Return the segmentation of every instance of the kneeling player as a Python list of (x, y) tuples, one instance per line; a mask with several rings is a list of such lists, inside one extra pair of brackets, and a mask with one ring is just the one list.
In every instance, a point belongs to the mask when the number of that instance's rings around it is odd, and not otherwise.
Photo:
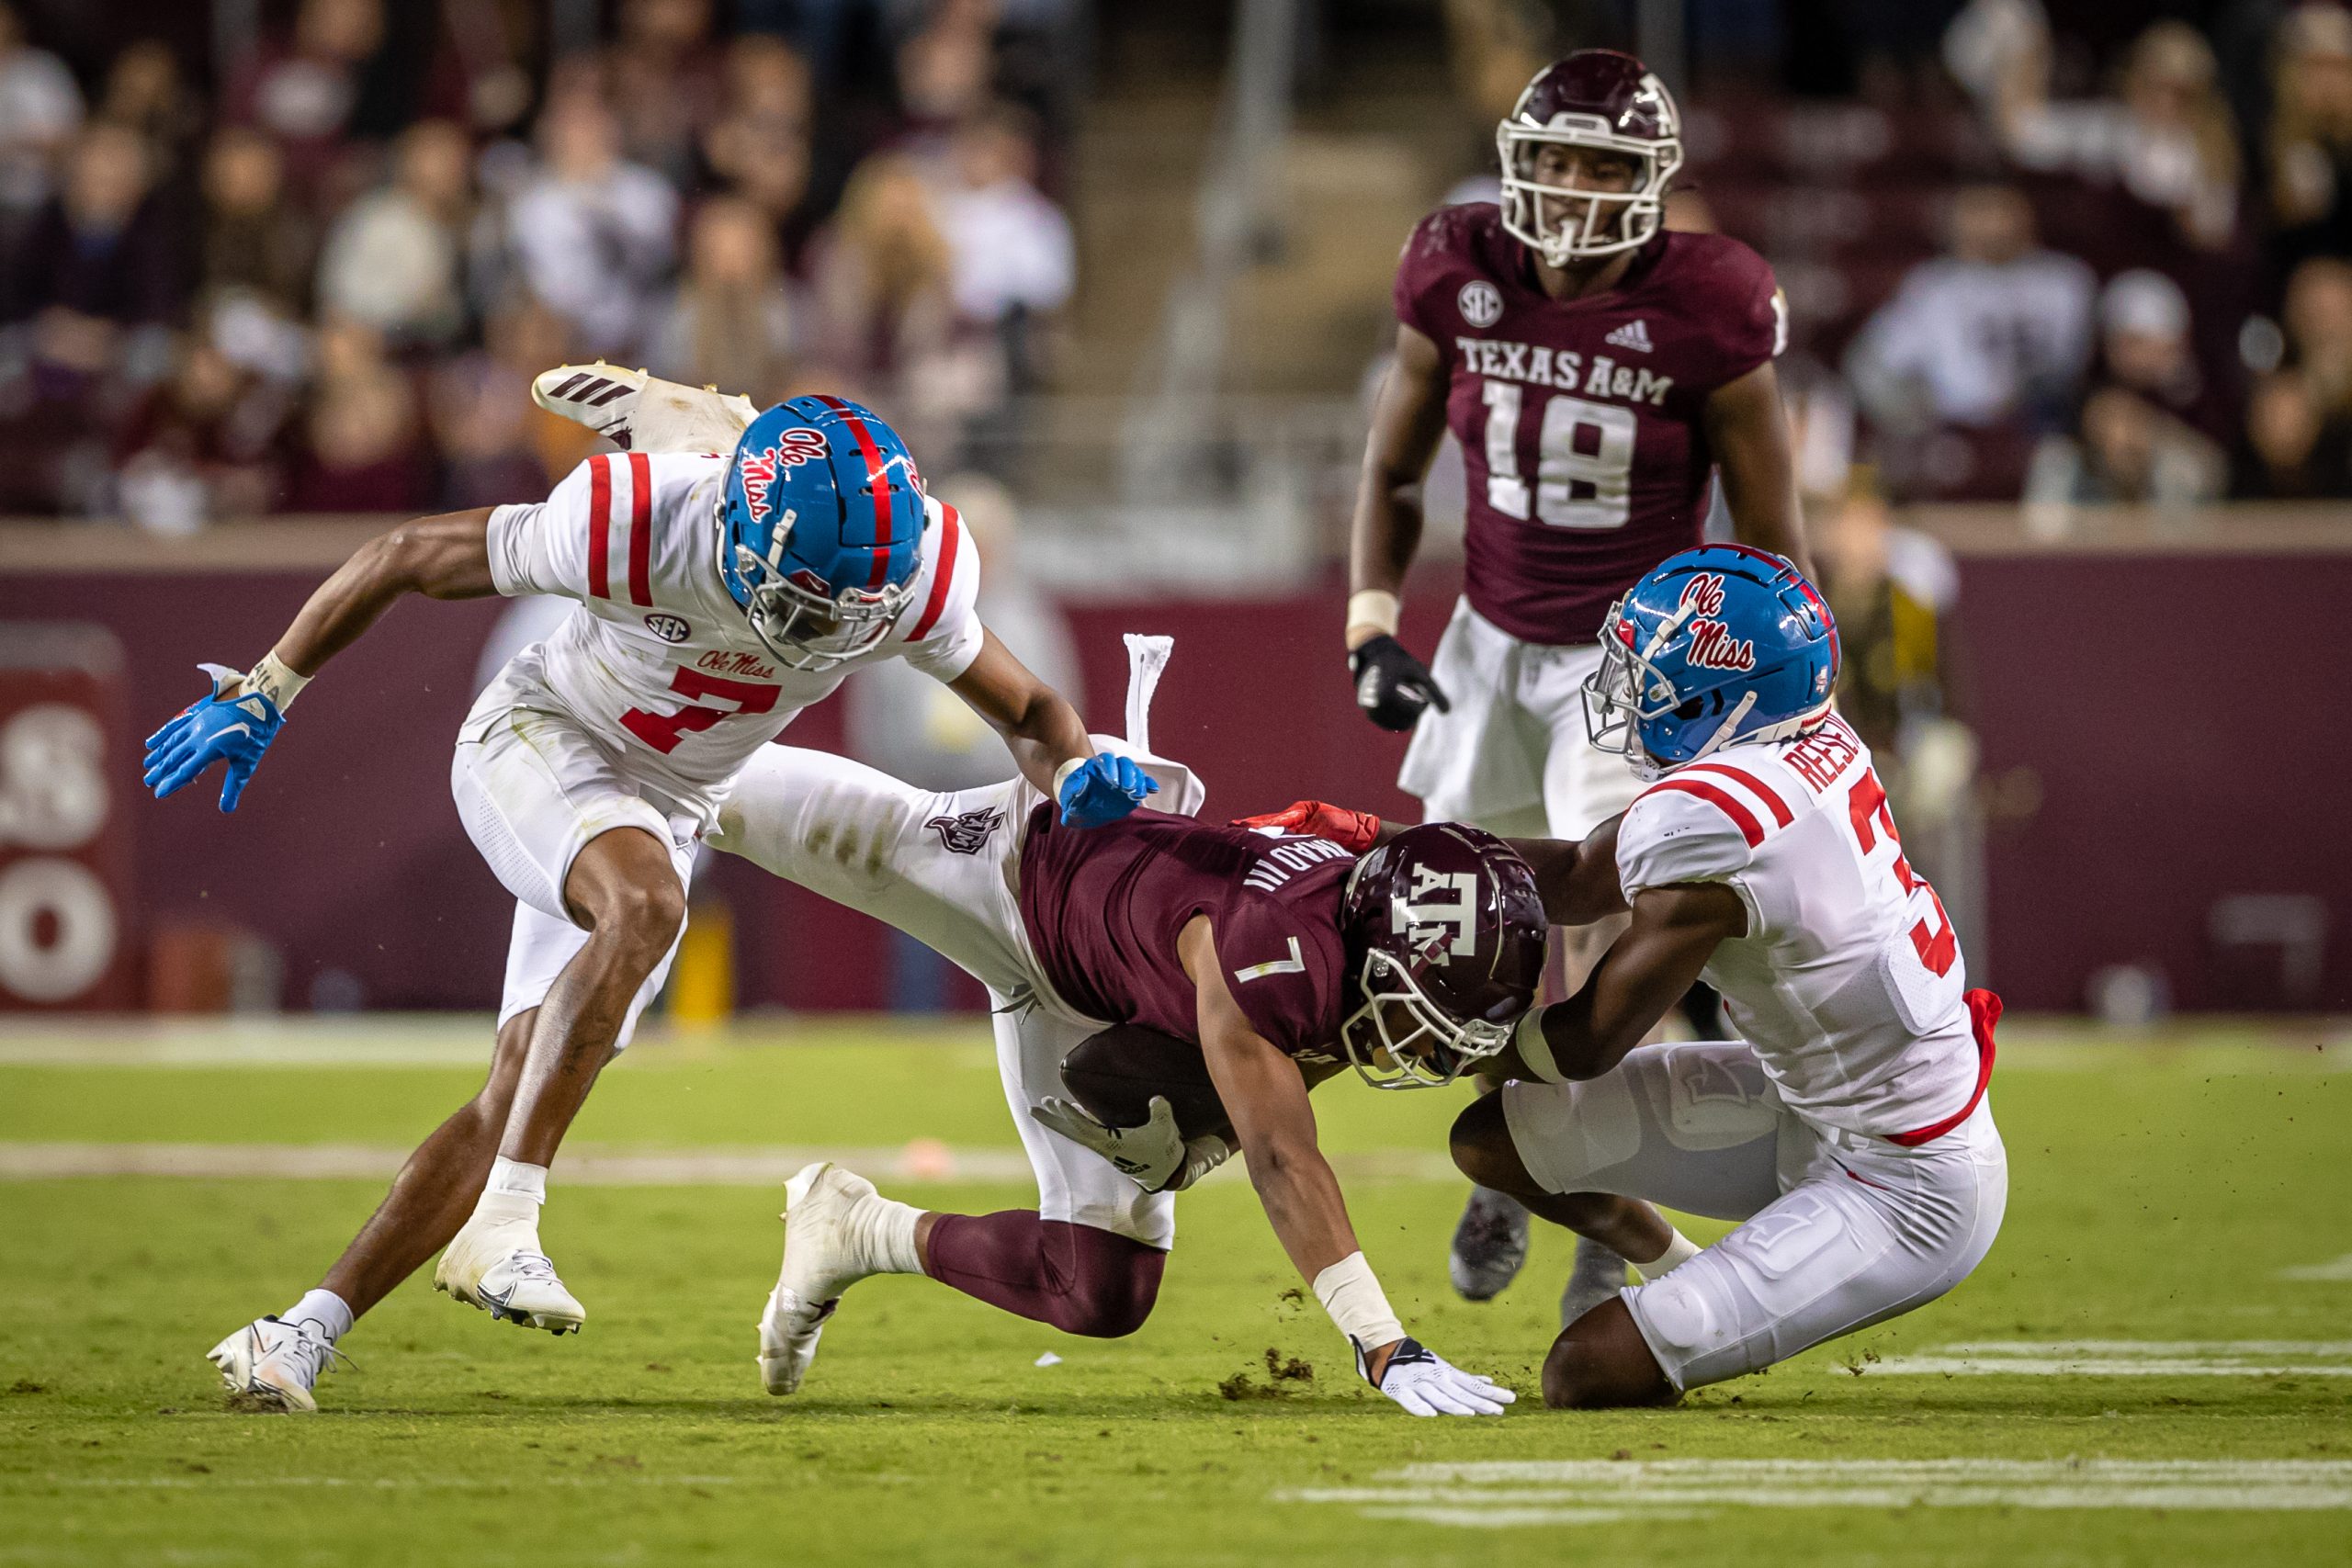
[[(1494, 1069), (1519, 1081), (1466, 1109), (1453, 1129), (1454, 1158), (1465, 1173), (1636, 1260), (1645, 1280), (1580, 1316), (1557, 1337), (1543, 1371), (1546, 1402), (1577, 1407), (1668, 1403), (1684, 1390), (1752, 1371), (1936, 1299), (1968, 1275), (1990, 1249), (2006, 1207), (2007, 1159), (1985, 1097), (1998, 998), (1965, 988), (1964, 967), (1940, 900), (1905, 861), (1868, 750), (1828, 706), (1838, 659), (1835, 628), (1813, 588), (1781, 558), (1735, 546), (1679, 553), (1640, 581), (1611, 613), (1588, 698), (1596, 742), (1622, 750), (1652, 786), (1581, 844), (1524, 844), (1553, 919), (1571, 924), (1630, 908), (1632, 920), (1575, 997), (1526, 1016)], [(1701, 975), (1722, 992), (1737, 1041), (1639, 1046), (1645, 1035)], [(1745, 1223), (1703, 1252), (1681, 1242), (1648, 1203)], [(1301, 806), (1281, 818), (1366, 842), (1331, 808)]]
[[(1142, 1126), (1114, 1130), (1061, 1101), (1063, 1058), (1110, 1024), (1139, 1025), (1197, 1045), (1278, 1237), (1351, 1344), (1364, 1377), (1414, 1415), (1499, 1415), (1512, 1393), (1443, 1361), (1405, 1335), (1358, 1246), (1337, 1181), (1317, 1147), (1308, 1085), (1350, 1060), (1375, 1081), (1442, 1081), (1503, 1047), (1535, 997), (1545, 929), (1530, 870), (1497, 839), (1452, 825), (1417, 829), (1365, 860), (1318, 837), (1203, 824), (1149, 809), (1087, 834), (1067, 830), (1025, 781), (943, 796), (831, 755), (770, 747), (747, 766), (712, 843), (899, 928), (964, 966), (991, 988), (1004, 1089), (1039, 1180), (1039, 1208), (974, 1216), (922, 1213), (831, 1165), (810, 1166), (789, 1183), (784, 1268), (761, 1324), (761, 1367), (771, 1393), (796, 1390), (845, 1287), (877, 1272), (924, 1273), (978, 1299), (1072, 1333), (1110, 1337), (1134, 1332), (1151, 1310), (1173, 1233), (1173, 1194), (1233, 1152), (1222, 1136), (1183, 1137), (1164, 1109)], [(1197, 809), (1200, 787), (1181, 768), (1141, 757), (1179, 811)]]

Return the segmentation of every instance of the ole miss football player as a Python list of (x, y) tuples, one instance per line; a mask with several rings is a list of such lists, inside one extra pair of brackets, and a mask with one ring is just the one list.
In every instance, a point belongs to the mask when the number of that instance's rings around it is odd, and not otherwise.
[[(1425, 804), (1425, 819), (1470, 821), (1499, 833), (1577, 839), (1630, 804), (1633, 780), (1587, 740), (1579, 692), (1600, 658), (1595, 636), (1610, 605), (1667, 556), (1698, 544), (1717, 473), (1738, 539), (1804, 563), (1788, 432), (1771, 362), (1786, 343), (1786, 308), (1765, 261), (1736, 239), (1664, 229), (1664, 201), (1683, 159), (1679, 112), (1667, 88), (1635, 58), (1595, 49), (1570, 54), (1536, 75), (1498, 130), (1501, 201), (1445, 207), (1423, 220), (1405, 245), (1396, 279), (1396, 361), (1376, 403), (1354, 516), (1345, 635), (1358, 704), (1383, 728), (1415, 732), (1398, 783)], [(1428, 668), (1398, 640), (1400, 593), (1422, 529), (1419, 488), (1447, 429), (1462, 446), (1468, 482), (1464, 593)], [(1451, 1273), (1464, 1296), (1485, 1300), (1508, 1283), (1524, 1255), (1527, 1215), (1516, 1204), (1479, 1192), (1457, 1232)], [(1585, 1247), (1565, 1313), (1623, 1283), (1623, 1263)], [(1578, 937), (1576, 955), (1589, 961), (1611, 933), (1609, 927)]]

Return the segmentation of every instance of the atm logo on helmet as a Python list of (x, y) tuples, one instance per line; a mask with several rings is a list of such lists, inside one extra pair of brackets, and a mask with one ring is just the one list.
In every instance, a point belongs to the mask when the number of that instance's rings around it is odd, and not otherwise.
[[(1471, 872), (1447, 874), (1424, 866), (1416, 866), (1410, 893), (1391, 895), (1391, 928), (1406, 931), (1413, 943), (1444, 943), (1438, 960), (1445, 963), (1450, 956), (1468, 956), (1476, 953), (1476, 922), (1478, 895), (1476, 874)], [(1453, 897), (1441, 902), (1438, 896), (1449, 893)]]
[(807, 427), (795, 427), (780, 434), (775, 445), (742, 456), (739, 468), (748, 506), (754, 519), (764, 518), (773, 508), (772, 489), (781, 476), (800, 464), (824, 457), (829, 447), (823, 434)]

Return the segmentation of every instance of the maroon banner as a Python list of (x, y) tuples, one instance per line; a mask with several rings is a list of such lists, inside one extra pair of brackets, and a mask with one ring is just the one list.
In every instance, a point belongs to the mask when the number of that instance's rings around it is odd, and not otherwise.
[(0, 1011), (120, 1009), (135, 1000), (130, 840), (124, 830), (120, 760), (130, 749), (124, 729), (121, 648), (103, 627), (85, 624), (17, 623), (0, 627)]

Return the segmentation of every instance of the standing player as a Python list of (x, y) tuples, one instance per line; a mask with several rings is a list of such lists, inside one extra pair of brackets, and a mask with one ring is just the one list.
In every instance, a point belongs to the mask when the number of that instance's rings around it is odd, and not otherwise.
[[(1198, 824), (1182, 816), (1146, 809), (1093, 832), (1072, 833), (1024, 780), (952, 795), (930, 794), (837, 756), (772, 747), (749, 765), (711, 842), (917, 937), (990, 987), (1003, 1088), (1038, 1177), (1039, 1208), (979, 1215), (922, 1213), (830, 1163), (808, 1167), (789, 1182), (784, 1264), (761, 1321), (761, 1370), (772, 1393), (797, 1390), (846, 1287), (877, 1272), (922, 1273), (984, 1302), (1078, 1335), (1125, 1336), (1151, 1311), (1174, 1230), (1173, 1194), (1229, 1156), (1233, 1146), (1213, 1132), (1184, 1139), (1163, 1099), (1142, 1126), (1110, 1129), (1061, 1100), (1063, 1059), (1109, 1025), (1135, 1026), (1197, 1046), (1278, 1238), (1352, 1347), (1364, 1378), (1413, 1415), (1499, 1415), (1513, 1394), (1453, 1367), (1405, 1335), (1358, 1244), (1338, 1183), (1318, 1148), (1308, 1088), (1350, 1060), (1369, 1078), (1395, 1085), (1447, 1082), (1468, 1063), (1502, 1049), (1539, 982), (1545, 927), (1527, 866), (1490, 835), (1445, 824), (1412, 829), (1364, 860), (1317, 837)], [(1147, 755), (1180, 812), (1198, 808), (1198, 785)]]
[(492, 1067), (486, 1087), (420, 1146), (371, 1220), (317, 1288), (280, 1319), (266, 1317), (227, 1337), (211, 1354), (232, 1389), (283, 1409), (310, 1410), (319, 1363), (351, 1323), (446, 1243), (435, 1286), (504, 1320), (560, 1332), (578, 1329), (586, 1313), (560, 1280), (537, 1239), (548, 1164), (590, 1088), (662, 984), (684, 924), (690, 859), (743, 762), (859, 664), (901, 657), (951, 686), (1004, 736), (1025, 774), (1059, 799), (1067, 822), (1090, 827), (1130, 811), (1150, 786), (1115, 758), (1091, 758), (1079, 716), (1000, 646), (973, 614), (979, 563), (955, 514), (924, 496), (912, 459), (891, 429), (854, 403), (817, 396), (785, 403), (751, 421), (731, 454), (592, 457), (539, 504), (458, 513), (405, 525), (366, 546), (314, 594), (276, 647), (245, 676), (211, 665), (214, 689), (150, 739), (146, 781), (162, 797), (223, 761), (222, 810), (232, 810), (294, 697), (322, 666), (401, 596), (565, 595), (579, 606), (551, 637), (521, 651), (479, 698), (459, 732), (451, 781), (461, 820), (492, 869), (518, 901)]
[[(1786, 561), (1718, 546), (1678, 555), (1642, 580), (1603, 626), (1604, 664), (1590, 681), (1597, 741), (1624, 754), (1649, 784), (1624, 814), (1578, 844), (1525, 845), (1553, 919), (1576, 922), (1630, 907), (1630, 922), (1573, 998), (1527, 1014), (1497, 1067), (1516, 1081), (1466, 1109), (1453, 1132), (1455, 1160), (1467, 1174), (1634, 1258), (1645, 1280), (1565, 1325), (1543, 1371), (1547, 1403), (1581, 1407), (1668, 1403), (1685, 1390), (1751, 1371), (1934, 1300), (1965, 1278), (1990, 1250), (2007, 1203), (2006, 1156), (1986, 1098), (1999, 998), (1966, 988), (1965, 966), (1939, 898), (1906, 863), (1868, 750), (1828, 709), (1838, 658), (1834, 626), (1814, 589)], [(1717, 986), (1742, 1040), (1666, 1045), (1639, 1043), (1701, 973)], [(1745, 1223), (1702, 1252), (1681, 1240), (1648, 1203)], [(1305, 806), (1279, 816), (1362, 840), (1333, 810)]]
[[(1406, 243), (1396, 279), (1396, 360), (1375, 407), (1354, 516), (1345, 637), (1359, 705), (1383, 728), (1415, 731), (1398, 784), (1424, 802), (1426, 820), (1468, 820), (1502, 834), (1578, 839), (1632, 800), (1626, 771), (1587, 743), (1578, 692), (1601, 658), (1595, 637), (1608, 606), (1668, 555), (1698, 543), (1716, 472), (1739, 539), (1804, 562), (1792, 462), (1772, 360), (1786, 344), (1786, 312), (1768, 265), (1743, 243), (1717, 234), (1665, 231), (1664, 201), (1683, 157), (1677, 106), (1657, 78), (1627, 54), (1598, 50), (1573, 52), (1536, 75), (1498, 130), (1502, 200), (1442, 208)], [(1468, 486), (1464, 593), (1428, 669), (1398, 641), (1400, 592), (1422, 532), (1419, 489), (1447, 428), (1462, 446)], [(1525, 1255), (1527, 1213), (1505, 1197), (1475, 1191), (1455, 1237), (1449, 1272), (1464, 1296), (1487, 1300), (1510, 1281)], [(1624, 1282), (1624, 1262), (1583, 1244), (1562, 1311), (1571, 1315)], [(1572, 967), (1589, 963), (1615, 929), (1608, 926), (1571, 940)]]

